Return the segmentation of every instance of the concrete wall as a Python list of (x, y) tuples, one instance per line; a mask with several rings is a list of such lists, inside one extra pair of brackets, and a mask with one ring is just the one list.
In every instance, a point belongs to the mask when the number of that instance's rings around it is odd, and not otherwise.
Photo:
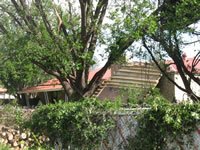
[(114, 64), (112, 65), (111, 66), (111, 76), (113, 76), (121, 67), (121, 65), (119, 64)]
[[(128, 144), (128, 140), (126, 139), (130, 136), (135, 136), (138, 128), (138, 122), (135, 118), (136, 116), (142, 112), (145, 108), (141, 109), (129, 109), (120, 114), (120, 112), (113, 117), (116, 123), (116, 127), (108, 132), (106, 133), (105, 138), (102, 143), (99, 149), (97, 150), (126, 150), (126, 148), (125, 148)], [(168, 137), (165, 146), (164, 150), (200, 150), (200, 125), (196, 124), (193, 128), (193, 131), (189, 134), (184, 134), (175, 138), (171, 137)]]
[(99, 95), (98, 97), (100, 100), (104, 100), (109, 99), (113, 101), (118, 97), (122, 95), (123, 88), (122, 90), (122, 88), (110, 87), (105, 87)]
[[(172, 83), (164, 76), (160, 79), (158, 86), (156, 87), (160, 88), (160, 91), (163, 96), (169, 100), (175, 102), (179, 103), (185, 101), (190, 100), (189, 96), (184, 92), (177, 87)], [(170, 73), (169, 76), (180, 86), (184, 88), (185, 88), (181, 78), (179, 74), (175, 73)], [(196, 95), (200, 96), (200, 86), (196, 83), (193, 81), (191, 81), (191, 87), (194, 92)]]
[[(112, 87), (105, 87), (99, 95), (98, 97), (100, 100), (104, 100), (108, 99), (112, 101), (115, 101), (116, 98), (121, 98), (122, 102), (125, 104), (127, 104), (128, 100), (132, 94), (130, 94), (130, 92), (133, 92), (133, 94), (135, 93), (134, 90), (136, 90), (136, 93), (141, 89), (137, 89), (139, 88), (135, 89), (120, 88)], [(139, 100), (143, 99), (146, 94), (147, 91), (143, 89), (140, 90), (142, 90), (140, 94), (138, 92), (137, 98), (138, 96), (138, 100)]]
[[(160, 90), (161, 94), (167, 99), (173, 102), (175, 101), (175, 86), (164, 76), (162, 76), (157, 86)], [(169, 74), (170, 78), (174, 79), (174, 73), (170, 73), (172, 74)]]

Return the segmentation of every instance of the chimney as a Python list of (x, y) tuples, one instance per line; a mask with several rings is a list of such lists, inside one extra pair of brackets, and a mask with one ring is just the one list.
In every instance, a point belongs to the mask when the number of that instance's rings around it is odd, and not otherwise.
[(183, 62), (186, 62), (187, 56), (185, 52), (182, 57), (183, 57)]

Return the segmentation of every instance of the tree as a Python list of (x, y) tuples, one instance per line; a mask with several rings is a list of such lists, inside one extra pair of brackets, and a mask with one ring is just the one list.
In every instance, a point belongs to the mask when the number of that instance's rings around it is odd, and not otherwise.
[[(22, 89), (34, 86), (47, 80), (48, 79), (51, 77), (38, 67), (30, 62), (30, 61), (25, 59), (21, 60), (19, 56), (13, 51), (6, 51), (0, 50), (0, 80), (2, 85), (8, 90), (7, 92), (13, 95), (19, 99), (20, 99), (19, 94), (18, 96), (17, 92), (22, 90)], [(14, 53), (9, 53), (12, 52)]]
[[(8, 0), (10, 1), (0, 0), (0, 13), (1, 17), (0, 22), (0, 26), (1, 38), (4, 42), (0, 48), (17, 52), (21, 58), (26, 58), (49, 74), (54, 76), (59, 80), (63, 87), (65, 92), (68, 96), (75, 96), (76, 101), (77, 100), (83, 97), (91, 96), (101, 81), (102, 77), (108, 68), (119, 59), (126, 49), (130, 47), (134, 41), (138, 40), (141, 36), (141, 32), (144, 26), (146, 31), (150, 33), (153, 31), (153, 26), (151, 29), (151, 17), (147, 17), (149, 12), (152, 8), (148, 0), (134, 1), (116, 1), (102, 0), (92, 1), (94, 0), (88, 0), (70, 1), (62, 1), (60, 5), (59, 1), (34, 0), (30, 1), (26, 0)], [(106, 45), (106, 50), (108, 54), (108, 59), (106, 63), (94, 76), (89, 82), (88, 80), (89, 68), (94, 63), (92, 60), (96, 49), (102, 44)], [(114, 22), (111, 24), (103, 23), (107, 12), (110, 11), (109, 17)], [(18, 44), (20, 41), (24, 41), (22, 45)], [(113, 7), (108, 9), (108, 4)]]
[[(148, 37), (158, 37), (157, 35), (163, 28), (163, 34), (166, 34), (176, 25), (176, 31), (180, 31), (189, 25), (195, 22), (199, 19), (199, 15), (193, 15), (190, 11), (184, 12), (184, 9), (190, 7), (194, 8), (195, 12), (199, 14), (198, 6), (195, 6), (195, 0), (188, 2), (188, 0), (179, 0), (175, 1), (169, 0), (164, 0), (155, 10), (154, 6), (156, 1), (150, 2), (149, 0), (131, 1), (119, 1), (99, 0), (95, 1), (89, 0), (84, 0), (74, 1), (70, 0), (61, 2), (57, 1), (34, 0), (30, 1), (24, 0), (9, 0), (11, 1), (0, 0), (0, 12), (1, 16), (0, 26), (1, 38), (4, 42), (2, 49), (8, 49), (12, 51), (16, 51), (22, 58), (26, 58), (49, 74), (54, 76), (59, 80), (63, 87), (66, 94), (73, 97), (77, 100), (84, 97), (91, 96), (100, 83), (102, 77), (108, 68), (119, 59), (126, 50), (131, 48), (132, 44), (143, 36), (143, 42)], [(108, 54), (108, 59), (106, 63), (94, 76), (89, 82), (88, 80), (89, 68), (94, 64), (93, 57), (96, 49), (99, 48), (99, 45), (106, 45), (106, 51)], [(181, 21), (175, 22), (177, 20), (181, 20), (181, 13), (186, 18), (185, 25)], [(110, 23), (105, 23), (106, 16), (110, 19)], [(18, 44), (19, 41), (23, 41), (23, 45)], [(178, 13), (180, 15), (173, 15)]]
[[(200, 5), (200, 1), (192, 0), (180, 0), (176, 1), (164, 0), (161, 4), (163, 8), (156, 13), (157, 19), (157, 31), (152, 34), (144, 34), (142, 41), (144, 46), (151, 56), (153, 60), (164, 75), (174, 84), (180, 89), (185, 92), (195, 101), (199, 100), (200, 98), (199, 96), (195, 94), (191, 87), (191, 81), (193, 81), (200, 85), (200, 78), (196, 76), (196, 73), (199, 72), (195, 67), (200, 61), (200, 50), (195, 56), (191, 66), (187, 66), (184, 61), (183, 54), (184, 38), (184, 34), (189, 34), (193, 36), (195, 35), (199, 35), (199, 32), (197, 28), (194, 28), (190, 25), (197, 23), (200, 19), (200, 11), (199, 7)], [(155, 52), (164, 53), (173, 60), (173, 62), (176, 66), (179, 74), (183, 82), (184, 87), (182, 87), (172, 79), (168, 75), (162, 66), (159, 59), (155, 58)], [(194, 42), (199, 42), (198, 40)]]

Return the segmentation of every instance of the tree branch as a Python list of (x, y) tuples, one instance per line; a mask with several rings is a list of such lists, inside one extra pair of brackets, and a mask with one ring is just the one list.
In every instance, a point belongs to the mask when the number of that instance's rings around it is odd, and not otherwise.
[(69, 12), (68, 10), (69, 14), (69, 16), (70, 16), (68, 21), (71, 27), (71, 28), (73, 35), (73, 41), (76, 42), (76, 33), (74, 29), (74, 26), (72, 22), (73, 18), (72, 11), (72, 4), (68, 1)]
[(186, 90), (177, 84), (174, 80), (169, 77), (165, 71), (161, 68), (159, 64), (155, 58), (153, 54), (147, 45), (145, 41), (145, 39), (143, 36), (142, 41), (142, 42), (144, 46), (150, 55), (151, 55), (152, 59), (158, 68), (163, 74), (164, 75), (165, 75), (167, 79), (175, 85), (180, 89), (185, 92), (188, 92)]
[(20, 29), (24, 29), (21, 23), (17, 18), (16, 16), (15, 18), (15, 15), (9, 11), (8, 12), (8, 8), (7, 10), (4, 6), (0, 5), (0, 9), (1, 7), (3, 11), (7, 13), (10, 17), (14, 19), (14, 21), (22, 28)]
[[(185, 66), (185, 64), (182, 59), (180, 52), (180, 50), (177, 37), (176, 38), (176, 34), (174, 37), (177, 51), (179, 54), (178, 53), (179, 59), (179, 61), (175, 62), (177, 66), (178, 65), (180, 64), (180, 68), (181, 72), (183, 67), (184, 72), (183, 75), (185, 73), (194, 81), (199, 85), (200, 85), (200, 81), (199, 78), (196, 78), (193, 73), (188, 70), (188, 67)], [(187, 83), (187, 81), (185, 85), (186, 87)], [(183, 76), (186, 78), (185, 75)], [(186, 80), (187, 80), (187, 79), (183, 79)]]
[(53, 34), (51, 26), (44, 11), (43, 12), (43, 7), (40, 0), (35, 0), (35, 4), (38, 9), (39, 9), (40, 13), (40, 14), (42, 17), (44, 23), (47, 31), (52, 38), (55, 39), (54, 35)]
[(57, 72), (51, 70), (45, 67), (46, 66), (41, 63), (32, 59), (31, 61), (34, 62), (32, 63), (38, 66), (44, 70), (45, 72), (58, 78), (62, 77), (61, 76), (61, 74)]
[(196, 73), (196, 68), (195, 70), (196, 64), (197, 66), (200, 61), (200, 50), (195, 56), (192, 62), (192, 66), (191, 73), (195, 71)]
[(26, 4), (25, 0), (20, 0), (20, 2), (23, 8), (25, 15), (25, 16), (30, 23), (31, 21), (31, 25), (32, 23), (34, 27), (38, 27), (37, 26), (35, 22), (30, 14), (30, 11), (27, 4)]
[[(35, 34), (37, 34), (35, 30), (34, 31), (35, 28), (33, 27), (37, 27), (36, 23), (34, 21), (31, 16), (27, 16), (25, 11), (22, 10), (16, 1), (17, 0), (11, 0), (11, 1), (14, 6), (16, 10), (16, 12), (21, 18), (25, 23), (25, 24), (28, 28), (26, 31), (27, 33), (31, 33), (31, 32)], [(29, 29), (29, 32), (28, 30)]]
[(87, 18), (86, 13), (86, 1), (84, 0), (79, 0), (81, 9), (81, 39), (84, 40), (86, 36), (87, 25), (87, 21), (86, 16)]
[(186, 45), (193, 44), (199, 42), (200, 42), (200, 40), (198, 40), (194, 41), (185, 43), (182, 44)]
[(7, 35), (8, 33), (8, 32), (1, 22), (0, 23), (0, 28), (2, 33)]

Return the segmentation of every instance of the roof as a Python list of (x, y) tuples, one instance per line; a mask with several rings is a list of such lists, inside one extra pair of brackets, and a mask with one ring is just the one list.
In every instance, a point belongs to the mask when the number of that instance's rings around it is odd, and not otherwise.
[[(33, 93), (42, 92), (55, 91), (59, 91), (64, 89), (57, 78), (52, 78), (54, 79), (49, 80), (46, 82), (38, 86), (29, 88), (21, 91), (18, 93)], [(189, 71), (191, 70), (192, 62), (193, 64), (194, 57), (192, 58), (187, 58), (187, 56), (185, 55), (183, 55), (183, 60)], [(176, 65), (175, 64), (174, 65), (172, 60), (169, 60), (164, 63), (169, 64), (170, 64), (168, 72), (178, 72)], [(107, 80), (111, 78), (111, 69), (108, 69), (102, 78), (103, 80)], [(95, 73), (96, 73), (102, 68), (98, 68), (98, 69), (90, 71), (89, 73), (88, 80), (90, 80), (94, 77)], [(142, 63), (134, 62), (134, 63), (130, 65), (147, 65), (147, 67), (149, 63)], [(200, 63), (198, 63), (195, 67), (197, 73), (200, 73)]]
[[(48, 82), (42, 83), (42, 84), (38, 86), (25, 89), (17, 93), (35, 93), (42, 92), (55, 91), (59, 91), (63, 90), (63, 88), (60, 82), (57, 78), (53, 78), (53, 79), (46, 81)], [(107, 69), (107, 70), (103, 77), (101, 78), (104, 80), (108, 80), (111, 76), (111, 69)], [(95, 74), (96, 73), (102, 68), (99, 68), (90, 72), (89, 73), (88, 79), (91, 80)]]
[(6, 93), (7, 91), (7, 89), (2, 87), (1, 85), (0, 88), (0, 93)]
[[(193, 64), (194, 57), (192, 58), (187, 58), (184, 54), (183, 60), (185, 65), (190, 72), (192, 68), (192, 62)], [(171, 64), (168, 69), (169, 69), (168, 72), (178, 72), (177, 66), (174, 64), (172, 60), (168, 60), (170, 61), (166, 61), (166, 64)], [(195, 73), (200, 73), (200, 62), (196, 63), (198, 64), (195, 66)], [(199, 62), (200, 60), (198, 60)]]
[[(107, 69), (107, 70), (102, 78), (104, 80), (108, 80), (111, 76), (111, 69)], [(97, 72), (102, 68), (98, 68), (98, 69), (91, 71), (89, 74), (88, 80), (90, 81), (92, 79), (96, 72)]]

